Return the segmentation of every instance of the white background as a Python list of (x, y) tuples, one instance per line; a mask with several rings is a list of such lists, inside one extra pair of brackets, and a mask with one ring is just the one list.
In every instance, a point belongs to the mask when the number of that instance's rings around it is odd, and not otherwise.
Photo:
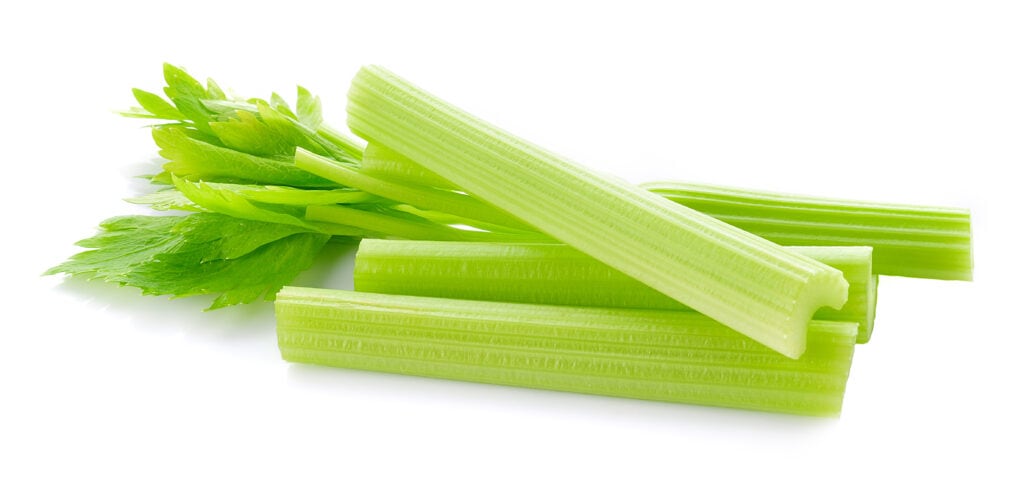
[[(0, 342), (0, 485), (94, 485), (705, 484), (864, 485), (868, 481), (922, 485), (934, 480), (977, 485), (1020, 484), (1022, 355), (1021, 164), (1024, 153), (1024, 21), (1019, 2), (884, 2), (704, 2), (671, 7), (632, 2), (622, 8), (515, 1), (503, 6), (422, 2), (422, 6), (367, 1), (330, 7), (296, 1), (219, 6), (209, 2), (7, 2), (0, 9), (3, 258), (3, 315)], [(120, 201), (143, 188), (130, 177), (144, 171), (156, 150), (139, 122), (117, 118), (111, 111), (132, 105), (130, 87), (160, 90), (162, 61), (174, 62), (245, 95), (287, 94), (300, 82), (322, 97), (327, 119), (343, 129), (346, 85), (361, 63), (380, 63), (470, 111), (594, 168), (635, 181), (673, 179), (884, 201), (970, 207), (974, 216), (976, 282), (969, 283), (883, 278), (874, 341), (858, 348), (841, 420), (825, 420), (547, 392), (292, 365), (278, 359), (270, 304), (202, 313), (209, 300), (142, 297), (135, 290), (38, 275), (77, 250), (71, 245), (108, 216), (145, 211)], [(302, 284), (345, 286), (350, 266), (345, 249), (335, 249)]]

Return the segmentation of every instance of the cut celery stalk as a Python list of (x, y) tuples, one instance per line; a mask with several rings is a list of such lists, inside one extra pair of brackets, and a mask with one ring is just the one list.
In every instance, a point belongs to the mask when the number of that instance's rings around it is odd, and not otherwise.
[(289, 361), (422, 376), (654, 400), (832, 417), (839, 414), (854, 350), (856, 324), (815, 321), (808, 326), (808, 350), (800, 360), (790, 360), (696, 312), (677, 311), (587, 308), (488, 302), (374, 294), (332, 290), (286, 287), (278, 295), (275, 303), (279, 347), (283, 358)]
[[(354, 266), (355, 291), (377, 293), (540, 304), (679, 310), (689, 309), (682, 304), (564, 244), (410, 241), (366, 239), (360, 243)], [(867, 343), (873, 330), (877, 277), (871, 274), (871, 247), (792, 247), (795, 251), (842, 271), (850, 286), (848, 300), (842, 309), (821, 308), (814, 314), (814, 319), (859, 323), (858, 343)]]
[(328, 180), (386, 198), (429, 210), (436, 210), (481, 221), (489, 222), (513, 228), (531, 229), (528, 225), (504, 212), (463, 193), (425, 187), (417, 185), (412, 186), (377, 178), (346, 166), (339, 162), (313, 153), (298, 147), (295, 154), (295, 166)]
[(874, 271), (879, 274), (938, 279), (971, 280), (973, 267), (970, 213), (965, 209), (888, 204), (821, 198), (703, 185), (668, 182), (657, 182), (640, 185), (652, 192), (783, 245), (865, 245), (874, 247)]
[[(666, 182), (657, 182), (640, 185), (663, 196), (782, 245), (839, 246), (870, 246), (875, 248), (874, 265), (876, 274), (939, 279), (971, 280), (973, 264), (969, 210), (963, 209), (838, 200), (752, 190), (742, 190), (727, 187)], [(370, 166), (376, 176), (386, 179), (399, 179), (407, 183), (451, 188), (452, 184), (412, 161), (378, 144), (369, 144), (365, 153), (372, 156)]]
[(607, 178), (511, 135), (448, 104), (382, 68), (373, 66), (360, 69), (349, 92), (348, 123), (353, 133), (403, 154), (478, 198), (501, 209), (557, 239), (794, 359), (805, 350), (807, 321), (820, 306), (843, 307), (848, 287), (840, 271), (619, 180)]

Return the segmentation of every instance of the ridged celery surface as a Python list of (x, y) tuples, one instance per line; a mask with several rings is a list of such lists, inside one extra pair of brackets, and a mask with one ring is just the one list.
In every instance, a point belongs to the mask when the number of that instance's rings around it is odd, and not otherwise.
[[(686, 306), (600, 262), (564, 244), (451, 242), (365, 239), (360, 243), (354, 266), (355, 291), (478, 300), (561, 305), (683, 310)], [(877, 277), (871, 274), (871, 247), (792, 247), (795, 251), (842, 271), (850, 285), (848, 300), (842, 309), (821, 308), (814, 315), (815, 319), (858, 323), (858, 343), (867, 343), (873, 330)]]
[[(673, 182), (655, 182), (640, 185), (646, 189), (782, 245), (831, 246), (870, 246), (875, 248), (875, 270), (876, 274), (935, 279), (971, 280), (973, 264), (969, 210), (965, 209), (830, 199), (711, 185), (688, 184)], [(452, 184), (405, 157), (377, 144), (369, 144), (363, 158), (363, 169), (385, 179), (396, 179), (407, 183), (452, 189)]]
[(693, 311), (638, 310), (615, 308), (591, 308), (473, 301), (287, 287), (279, 293), (275, 304), (279, 345), (283, 358), (289, 361), (431, 377), (643, 399), (832, 417), (839, 414), (854, 349), (857, 324), (815, 321), (808, 324), (808, 351), (798, 360), (789, 359)]
[(848, 287), (841, 272), (734, 227), (619, 180), (602, 176), (501, 130), (454, 107), (380, 67), (371, 66), (362, 68), (354, 79), (349, 93), (348, 122), (353, 132), (367, 140), (388, 147), (418, 163), (480, 199), (503, 210), (555, 238), (790, 357), (799, 357), (805, 349), (807, 322), (819, 306), (843, 307)]
[(874, 247), (874, 270), (877, 274), (952, 280), (972, 280), (973, 267), (970, 213), (967, 209), (887, 204), (811, 197), (722, 187), (671, 182), (657, 182), (640, 185), (666, 198), (783, 245), (865, 245)]

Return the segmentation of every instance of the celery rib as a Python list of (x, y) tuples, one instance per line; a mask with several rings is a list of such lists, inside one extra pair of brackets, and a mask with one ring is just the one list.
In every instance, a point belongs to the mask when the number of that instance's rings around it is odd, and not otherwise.
[(788, 356), (798, 357), (805, 351), (806, 324), (814, 310), (824, 305), (840, 308), (846, 299), (846, 284), (840, 272), (753, 235), (618, 180), (608, 179), (511, 135), (453, 107), (380, 67), (365, 67), (356, 75), (349, 93), (348, 122), (353, 133), (401, 153), (473, 195), (634, 278)]
[(703, 185), (668, 182), (657, 182), (640, 185), (652, 192), (783, 245), (866, 245), (874, 247), (874, 267), (877, 274), (938, 279), (971, 280), (973, 271), (970, 213), (967, 209), (888, 204), (821, 198)]
[[(782, 245), (799, 246), (870, 246), (875, 248), (874, 265), (877, 274), (936, 279), (971, 280), (973, 264), (971, 238), (970, 213), (964, 209), (840, 200), (753, 190), (744, 190), (719, 186), (663, 182), (640, 184), (644, 188), (742, 229)], [(435, 187), (452, 188), (452, 184), (414, 162), (378, 144), (369, 144), (364, 155), (365, 169), (382, 178)]]
[[(686, 306), (564, 244), (409, 241), (366, 239), (360, 243), (354, 267), (354, 283), (356, 291), (492, 301), (585, 306), (683, 310)], [(877, 277), (872, 275), (870, 247), (794, 247), (793, 250), (840, 270), (850, 285), (848, 300), (842, 309), (821, 308), (813, 315), (816, 320), (859, 322), (858, 343), (867, 343), (873, 330)]]
[(682, 311), (588, 308), (472, 301), (287, 287), (276, 298), (277, 327), (281, 354), (288, 361), (469, 381), (625, 397), (811, 415), (838, 415), (853, 354), (856, 324), (813, 321), (808, 328), (809, 346), (804, 358), (790, 360), (698, 313)]

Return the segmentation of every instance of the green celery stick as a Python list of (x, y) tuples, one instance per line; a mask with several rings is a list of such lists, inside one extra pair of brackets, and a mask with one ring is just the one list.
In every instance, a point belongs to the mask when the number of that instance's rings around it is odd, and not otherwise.
[(489, 204), (505, 211), (545, 233), (792, 358), (798, 358), (805, 350), (807, 324), (813, 312), (821, 306), (843, 307), (848, 287), (840, 271), (619, 180), (604, 177), (492, 126), (452, 106), (382, 68), (372, 66), (359, 70), (349, 91), (348, 120), (350, 130), (367, 140), (394, 149)]
[[(564, 244), (415, 241), (364, 239), (360, 244), (354, 267), (355, 291), (463, 299), (561, 305), (683, 310), (686, 306)], [(848, 300), (842, 309), (821, 308), (814, 314), (814, 319), (859, 323), (858, 343), (867, 343), (873, 330), (877, 277), (871, 274), (871, 247), (792, 247), (795, 251), (840, 270), (850, 285)]]
[[(687, 184), (674, 182), (656, 182), (639, 185), (646, 189), (781, 245), (824, 246), (874, 246), (874, 272), (878, 274), (937, 279), (971, 280), (973, 267), (970, 214), (966, 209), (841, 200), (708, 185)], [(452, 184), (414, 162), (378, 144), (369, 144), (364, 154), (363, 167), (378, 177), (433, 187), (452, 188)]]
[(724, 187), (670, 182), (657, 182), (640, 185), (652, 192), (783, 245), (868, 245), (874, 247), (874, 267), (877, 274), (938, 279), (972, 280), (973, 263), (970, 213), (967, 209), (886, 204), (802, 196)]
[(809, 323), (807, 352), (798, 360), (788, 359), (707, 317), (691, 311), (639, 310), (615, 308), (588, 308), (459, 300), (287, 287), (279, 293), (275, 304), (279, 347), (283, 358), (288, 361), (440, 378), (643, 399), (809, 415), (838, 416), (854, 351), (857, 324), (817, 321)]

